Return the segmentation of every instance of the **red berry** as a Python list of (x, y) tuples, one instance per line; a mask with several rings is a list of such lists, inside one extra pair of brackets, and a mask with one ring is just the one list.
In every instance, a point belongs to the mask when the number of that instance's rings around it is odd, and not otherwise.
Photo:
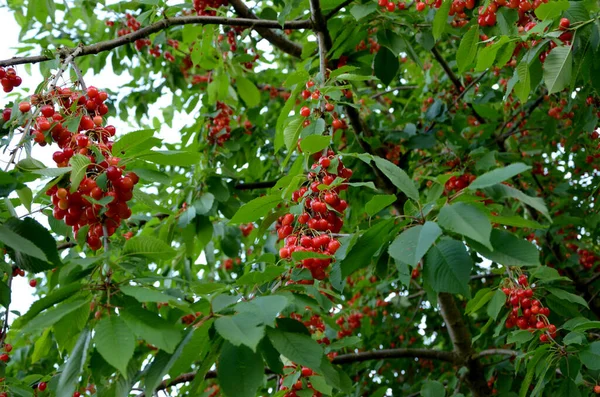
[(9, 355), (5, 353), (4, 353), (0, 355), (0, 361), (7, 362), (9, 361)]
[(29, 112), (31, 108), (31, 104), (28, 102), (21, 102), (19, 105), (19, 110), (23, 113)]
[(393, 12), (395, 9), (395, 3), (391, 2), (387, 3), (386, 7), (389, 12)]
[(300, 115), (304, 117), (309, 117), (311, 112), (309, 108), (305, 106), (306, 107), (302, 107), (300, 111)]
[(559, 29), (561, 30), (565, 30), (569, 28), (570, 26), (570, 20), (567, 18), (561, 18), (559, 24)]
[(418, 2), (417, 1), (416, 6), (417, 11), (421, 12), (422, 11), (425, 9), (426, 5), (424, 2)]
[(595, 385), (593, 389), (595, 394), (600, 394), (600, 385)]
[(98, 93), (98, 89), (92, 86), (91, 86), (87, 88), (87, 95), (89, 98), (93, 98), (97, 96), (99, 92)]
[(5, 344), (4, 349), (4, 351), (8, 353), (12, 351), (13, 348), (11, 344)]
[(37, 281), (36, 279), (32, 279), (31, 281), (30, 279), (29, 285), (34, 288), (37, 286)]
[(47, 386), (48, 385), (44, 382), (40, 382), (37, 387), (39, 391), (40, 391), (42, 392), (46, 390)]

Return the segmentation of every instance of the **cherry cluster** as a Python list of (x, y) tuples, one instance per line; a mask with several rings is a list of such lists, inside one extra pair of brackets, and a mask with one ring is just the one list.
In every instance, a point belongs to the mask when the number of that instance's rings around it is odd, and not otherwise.
[(307, 321), (303, 321), (302, 315), (295, 313), (291, 313), (289, 317), (303, 323), (309, 331), (311, 335), (316, 333), (317, 337), (316, 339), (318, 343), (328, 345), (332, 342), (325, 335), (325, 325), (320, 315), (316, 314), (311, 315)]
[(12, 91), (16, 87), (20, 86), (22, 83), (22, 79), (17, 74), (15, 68), (9, 68), (5, 69), (2, 67), (0, 67), (0, 82), (3, 88), (4, 92), (8, 93)]
[[(286, 375), (280, 379), (279, 383), (281, 391), (285, 391), (290, 390), (284, 394), (284, 397), (298, 397), (297, 391), (304, 390), (311, 390), (313, 397), (321, 397), (322, 393), (319, 392), (313, 388), (310, 382), (309, 377), (315, 374), (310, 368), (306, 367), (285, 366), (284, 368), (293, 368), (294, 370)], [(295, 375), (299, 375), (298, 379), (294, 383), (291, 388), (283, 385), (286, 377)]]
[(182, 323), (189, 326), (190, 325), (200, 316), (203, 314), (201, 312), (197, 312), (194, 314), (190, 314), (186, 315), (181, 318)]
[(469, 186), (476, 178), (476, 176), (472, 174), (468, 173), (464, 173), (463, 175), (457, 176), (452, 176), (445, 184), (445, 190), (449, 193), (454, 191), (458, 192)]
[[(52, 155), (58, 167), (66, 167), (74, 155), (86, 156), (90, 161), (83, 179), (76, 189), (71, 189), (71, 184), (63, 182), (59, 185), (52, 186), (46, 193), (51, 199), (54, 206), (53, 214), (56, 219), (64, 220), (67, 225), (72, 226), (75, 233), (82, 227), (88, 225), (87, 243), (94, 251), (101, 247), (101, 236), (114, 234), (122, 219), (126, 219), (132, 215), (127, 203), (133, 196), (132, 189), (139, 179), (135, 173), (123, 174), (125, 167), (119, 164), (120, 158), (112, 155), (112, 142), (110, 138), (117, 132), (113, 126), (103, 126), (103, 116), (109, 111), (106, 102), (109, 94), (94, 87), (89, 87), (84, 93), (65, 88), (59, 88), (45, 95), (33, 95), (30, 102), (23, 102), (18, 106), (21, 112), (26, 113), (32, 111), (32, 105), (36, 107), (31, 131), (34, 141), (43, 146), (50, 142), (56, 142), (60, 149)], [(98, 201), (111, 196), (110, 202), (100, 205)], [(73, 124), (73, 120), (79, 123), (68, 128), (64, 125)], [(77, 130), (72, 133), (69, 128)], [(55, 104), (60, 108), (57, 112)]]
[(586, 270), (590, 270), (597, 263), (600, 259), (596, 254), (586, 249), (578, 249), (577, 252), (579, 256), (579, 262)]
[(512, 328), (516, 326), (521, 330), (536, 329), (544, 331), (539, 337), (540, 343), (548, 342), (556, 337), (557, 333), (557, 327), (549, 322), (550, 309), (546, 307), (542, 307), (540, 301), (533, 298), (534, 292), (529, 286), (527, 275), (521, 274), (518, 279), (518, 284), (515, 285), (512, 281), (508, 280), (508, 286), (501, 289), (507, 296), (507, 306), (512, 307), (511, 311), (505, 323), (506, 328)]
[(249, 224), (241, 225), (240, 224), (240, 229), (244, 237), (248, 237), (250, 234), (254, 229), (254, 224), (252, 223), (247, 223)]
[(221, 146), (230, 138), (231, 128), (230, 124), (231, 120), (230, 116), (233, 115), (233, 110), (225, 103), (218, 101), (216, 105), (218, 112), (216, 116), (210, 118), (210, 123), (209, 127), (208, 140), (211, 144), (217, 144)]
[[(292, 201), (299, 203), (303, 202), (304, 212), (297, 217), (293, 214), (289, 213), (279, 218), (276, 225), (277, 234), (280, 239), (284, 239), (285, 243), (279, 252), (282, 259), (289, 259), (294, 252), (313, 252), (326, 255), (333, 255), (340, 247), (340, 242), (329, 233), (339, 233), (343, 225), (343, 215), (348, 206), (347, 202), (339, 197), (340, 192), (347, 189), (348, 185), (344, 183), (352, 176), (352, 171), (344, 166), (341, 160), (335, 156), (333, 151), (329, 150), (326, 156), (321, 156), (317, 162), (311, 167), (312, 171), (308, 175), (308, 186), (304, 186), (292, 193)], [(330, 258), (305, 258), (296, 266), (310, 270), (313, 279), (322, 280), (327, 276), (326, 269), (333, 260)]]
[(478, 24), (481, 26), (494, 26), (496, 23), (496, 16), (497, 10), (501, 7), (505, 7), (513, 9), (517, 9), (522, 20), (526, 18), (525, 13), (536, 9), (543, 3), (547, 3), (549, 0), (534, 0), (532, 3), (528, 0), (497, 0), (490, 2), (487, 8), (479, 7), (479, 11)]
[(336, 320), (336, 324), (340, 326), (340, 330), (338, 331), (337, 336), (340, 339), (352, 335), (354, 330), (361, 328), (361, 321), (363, 317), (363, 313), (354, 313), (346, 317), (342, 316)]
[(216, 16), (216, 9), (222, 6), (228, 6), (228, 0), (193, 0), (193, 7), (198, 16)]

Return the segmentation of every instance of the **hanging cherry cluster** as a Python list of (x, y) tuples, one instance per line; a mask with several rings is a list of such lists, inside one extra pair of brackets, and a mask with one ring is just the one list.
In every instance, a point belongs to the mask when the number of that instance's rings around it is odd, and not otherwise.
[[(340, 248), (340, 243), (333, 234), (338, 234), (343, 225), (343, 215), (348, 206), (346, 201), (340, 198), (339, 193), (349, 186), (345, 183), (352, 175), (352, 171), (344, 166), (340, 158), (336, 157), (332, 150), (328, 150), (325, 157), (319, 155), (318, 162), (314, 163), (308, 175), (308, 184), (293, 192), (292, 197), (293, 202), (302, 203), (303, 211), (299, 216), (289, 213), (279, 218), (276, 227), (279, 239), (284, 239), (284, 245), (279, 252), (282, 259), (289, 259), (294, 252), (312, 252), (332, 256)], [(307, 258), (301, 260), (297, 267), (308, 269), (314, 279), (322, 280), (327, 277), (326, 269), (334, 259), (330, 258)]]
[(9, 68), (5, 69), (2, 67), (0, 67), (0, 82), (3, 88), (4, 92), (8, 93), (12, 91), (16, 87), (20, 86), (22, 83), (22, 79), (17, 74), (15, 68)]
[(511, 309), (505, 324), (506, 328), (512, 328), (516, 326), (522, 330), (537, 329), (543, 332), (539, 337), (540, 342), (548, 342), (552, 339), (556, 338), (557, 332), (557, 327), (549, 322), (550, 309), (542, 306), (541, 302), (537, 299), (533, 298), (534, 294), (533, 290), (529, 285), (527, 275), (521, 274), (518, 279), (516, 285), (510, 278), (504, 281), (506, 286), (501, 289), (507, 296), (507, 306)]

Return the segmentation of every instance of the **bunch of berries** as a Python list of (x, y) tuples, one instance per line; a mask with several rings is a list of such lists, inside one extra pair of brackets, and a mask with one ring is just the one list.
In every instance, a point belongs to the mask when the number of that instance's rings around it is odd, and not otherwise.
[(0, 82), (3, 88), (4, 92), (8, 93), (12, 91), (16, 87), (20, 86), (23, 80), (17, 74), (14, 68), (7, 68), (6, 70), (0, 66)]
[(539, 337), (540, 343), (548, 342), (551, 338), (555, 338), (557, 334), (557, 327), (549, 322), (548, 317), (551, 314), (549, 308), (541, 306), (541, 302), (533, 298), (534, 292), (529, 286), (527, 275), (521, 274), (518, 279), (518, 284), (514, 285), (511, 280), (507, 280), (508, 286), (501, 289), (507, 296), (507, 306), (512, 307), (505, 324), (506, 328), (512, 328), (516, 326), (521, 330), (536, 329), (544, 331)]
[(226, 104), (222, 102), (217, 102), (217, 108), (218, 112), (215, 117), (210, 118), (211, 125), (209, 126), (208, 141), (212, 144), (217, 144), (221, 146), (230, 138), (231, 128), (230, 124), (231, 120), (230, 116), (233, 114), (233, 110)]
[(347, 318), (342, 316), (336, 320), (336, 324), (340, 325), (340, 331), (338, 331), (337, 337), (340, 339), (347, 336), (351, 336), (354, 330), (361, 328), (361, 321), (363, 317), (363, 313), (356, 313), (350, 314)]
[(598, 261), (599, 260), (598, 256), (594, 253), (588, 250), (584, 249), (578, 249), (577, 252), (579, 256), (579, 263), (587, 270), (591, 269)]
[[(286, 366), (285, 369), (293, 368), (293, 370), (288, 373), (279, 380), (280, 388), (279, 390), (288, 392), (284, 394), (284, 397), (298, 397), (297, 391), (304, 390), (308, 390), (312, 391), (312, 397), (321, 397), (323, 394), (315, 390), (312, 386), (310, 382), (310, 376), (314, 375), (314, 372), (309, 367), (304, 367)], [(285, 378), (290, 376), (297, 377), (297, 379), (290, 388), (284, 386)]]
[(446, 192), (460, 191), (469, 186), (476, 178), (476, 176), (469, 173), (465, 173), (460, 176), (452, 176), (445, 184), (445, 188)]
[[(340, 192), (347, 189), (346, 181), (352, 176), (352, 171), (344, 166), (341, 160), (334, 155), (333, 151), (329, 150), (326, 156), (322, 156), (313, 165), (308, 175), (308, 186), (303, 186), (292, 194), (292, 200), (299, 203), (303, 202), (304, 212), (297, 217), (293, 214), (289, 213), (279, 218), (276, 227), (279, 238), (285, 241), (284, 245), (279, 252), (282, 259), (289, 259), (294, 252), (313, 252), (330, 256), (334, 255), (340, 246), (340, 242), (331, 234), (339, 233), (343, 225), (343, 219), (344, 213), (348, 206), (347, 202), (339, 197)], [(327, 276), (326, 269), (333, 260), (332, 258), (307, 258), (301, 260), (297, 267), (309, 269), (314, 279), (322, 280)]]
[(228, 5), (228, 0), (193, 0), (193, 7), (196, 12), (198, 16), (216, 16), (216, 9), (222, 6)]

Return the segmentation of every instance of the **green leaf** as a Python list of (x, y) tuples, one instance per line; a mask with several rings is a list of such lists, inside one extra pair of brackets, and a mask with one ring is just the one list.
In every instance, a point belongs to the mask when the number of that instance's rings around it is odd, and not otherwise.
[(311, 154), (316, 153), (321, 151), (329, 146), (331, 140), (331, 136), (310, 135), (300, 141), (300, 146), (303, 153)]
[(18, 252), (32, 257), (40, 260), (44, 262), (48, 262), (47, 258), (43, 251), (39, 248), (31, 241), (21, 236), (13, 231), (9, 228), (4, 225), (0, 225), (0, 241), (7, 246)]
[(600, 342), (596, 341), (587, 346), (584, 350), (580, 351), (579, 356), (580, 360), (585, 366), (591, 370), (600, 370)]
[(527, 330), (518, 330), (510, 333), (507, 338), (507, 342), (508, 344), (515, 343), (522, 344), (527, 342), (534, 338), (535, 335), (531, 332)]
[(70, 159), (69, 163), (72, 169), (70, 177), (71, 186), (70, 188), (70, 192), (73, 193), (78, 189), (79, 185), (85, 176), (88, 166), (92, 163), (88, 157), (81, 154), (76, 154)]
[(545, 288), (553, 295), (562, 300), (564, 300), (581, 305), (589, 309), (589, 307), (585, 299), (578, 295), (573, 294), (558, 288), (550, 287)]
[(533, 244), (507, 231), (498, 229), (494, 229), (491, 234), (491, 242), (493, 251), (476, 243), (469, 242), (477, 252), (489, 259), (505, 266), (540, 266), (539, 256), (539, 252)]
[(282, 295), (271, 295), (267, 296), (263, 296), (257, 297), (249, 301), (236, 304), (235, 308), (240, 314), (247, 313), (251, 314), (259, 320), (261, 324), (273, 327), (275, 326), (275, 321), (278, 317), (289, 304), (289, 299)]
[(239, 95), (245, 103), (248, 108), (256, 107), (260, 102), (261, 94), (256, 85), (246, 78), (242, 76), (236, 77), (237, 91)]
[(126, 155), (130, 150), (152, 138), (155, 131), (154, 129), (146, 129), (126, 133), (113, 143), (112, 153), (115, 155)]
[(569, 1), (565, 0), (561, 0), (557, 1), (551, 1), (547, 3), (541, 3), (534, 11), (537, 18), (541, 20), (551, 19), (555, 19), (561, 15), (563, 11), (569, 10)]
[(282, 201), (281, 196), (273, 194), (275, 195), (270, 195), (256, 198), (245, 204), (240, 208), (238, 210), (229, 222), (231, 224), (240, 224), (253, 222), (266, 215)]
[(219, 317), (214, 324), (216, 331), (226, 340), (236, 346), (244, 345), (250, 347), (252, 351), (256, 351), (256, 347), (264, 335), (265, 328), (262, 324), (262, 319), (254, 313), (244, 312), (229, 316)]
[(41, 337), (37, 338), (34, 344), (34, 348), (33, 353), (31, 359), (34, 364), (38, 362), (48, 354), (52, 348), (53, 342), (51, 334), (51, 329), (47, 327), (42, 334)]
[(90, 299), (80, 299), (69, 302), (66, 302), (56, 306), (55, 308), (50, 309), (35, 317), (22, 328), (22, 332), (26, 334), (36, 330), (47, 328), (58, 322), (62, 318), (85, 305), (89, 305)]
[(365, 17), (366, 16), (376, 11), (378, 7), (376, 3), (371, 2), (367, 4), (360, 4), (353, 6), (350, 10), (350, 12), (354, 18), (358, 21)]
[(543, 75), (545, 84), (548, 90), (548, 94), (552, 94), (561, 91), (567, 87), (571, 81), (572, 65), (572, 57), (571, 46), (560, 46), (551, 50), (546, 59), (543, 65), (544, 74)]
[(193, 205), (197, 215), (205, 215), (211, 210), (214, 203), (215, 197), (212, 193), (206, 192), (201, 197), (194, 201)]
[(138, 158), (160, 165), (181, 166), (192, 166), (200, 163), (200, 153), (187, 151), (172, 151), (165, 150), (161, 151), (153, 151), (148, 153), (137, 155)]
[(490, 240), (490, 236), (492, 229), (491, 223), (487, 217), (482, 211), (475, 207), (462, 202), (460, 202), (450, 205), (445, 205), (441, 210), (438, 217), (438, 222), (443, 228), (470, 238), (482, 244), (491, 250), (493, 249)]
[(407, 196), (415, 201), (419, 202), (419, 192), (415, 185), (406, 172), (388, 160), (375, 156), (372, 157), (376, 165), (395, 186)]
[(342, 277), (344, 278), (359, 269), (368, 266), (376, 252), (394, 236), (389, 234), (394, 227), (394, 219), (387, 219), (376, 224), (370, 228), (358, 238), (357, 242), (350, 250), (346, 256), (339, 264)]
[(497, 320), (498, 315), (504, 306), (507, 297), (501, 289), (497, 289), (494, 294), (487, 308), (487, 313), (493, 320)]
[(303, 127), (303, 118), (297, 116), (290, 121), (285, 127), (283, 132), (284, 138), (284, 142), (286, 147), (290, 152), (294, 148), (297, 143), (299, 137)]
[(400, 63), (398, 57), (390, 50), (386, 47), (380, 47), (374, 59), (374, 72), (376, 77), (380, 79), (384, 86), (389, 86), (394, 79), (400, 67)]
[(273, 345), (282, 355), (297, 364), (303, 365), (318, 371), (323, 355), (323, 349), (318, 343), (309, 336), (302, 334), (282, 331), (278, 329), (267, 328), (267, 334)]
[(170, 354), (160, 350), (155, 357), (146, 374), (145, 385), (145, 393), (150, 396), (154, 392), (165, 376), (183, 353), (187, 346), (195, 336), (195, 328), (189, 328), (185, 336), (179, 344), (173, 354)]
[(490, 46), (485, 46), (478, 52), (477, 59), (477, 63), (475, 69), (476, 72), (481, 72), (487, 69), (493, 65), (499, 50), (504, 43), (501, 43), (500, 41)]
[(76, 344), (67, 361), (58, 379), (58, 383), (56, 388), (57, 392), (57, 397), (72, 397), (74, 391), (79, 382), (79, 378), (85, 364), (87, 356), (91, 334), (88, 329), (84, 329), (81, 333)]
[(376, 195), (367, 202), (365, 206), (365, 210), (368, 215), (372, 217), (378, 213), (385, 208), (394, 203), (398, 198), (394, 195)]
[(124, 308), (120, 313), (127, 326), (132, 330), (134, 334), (151, 344), (172, 354), (181, 339), (181, 331), (175, 326), (156, 314), (152, 312), (138, 308)]
[(441, 5), (436, 12), (434, 17), (432, 30), (433, 36), (436, 41), (440, 39), (448, 23), (448, 17), (452, 0), (443, 0)]
[(255, 397), (259, 388), (263, 384), (264, 370), (264, 366), (262, 358), (260, 354), (254, 352), (245, 346), (235, 346), (226, 342), (222, 349), (217, 365), (217, 376), (221, 390), (228, 397)]
[[(512, 36), (517, 35), (517, 22), (519, 19), (519, 14), (517, 10), (506, 8), (508, 7), (502, 7), (497, 10), (496, 14), (497, 20), (497, 24), (499, 28), (502, 35), (507, 36)], [(504, 66), (503, 64), (498, 66)]]
[(494, 295), (494, 291), (489, 288), (485, 288), (478, 290), (475, 296), (468, 301), (465, 310), (465, 314), (469, 314), (475, 312), (487, 304), (491, 300)]
[(128, 377), (127, 368), (129, 362), (133, 356), (135, 348), (135, 338), (132, 332), (123, 320), (118, 315), (113, 315), (102, 318), (97, 324), (94, 329), (94, 341), (96, 348), (105, 361), (120, 371), (122, 375), (126, 378)]
[(517, 189), (503, 184), (498, 184), (485, 189), (485, 193), (489, 196), (495, 199), (510, 198), (514, 198), (535, 209), (543, 215), (550, 221), (552, 221), (551, 217), (550, 217), (546, 206), (542, 198), (529, 196)]
[(306, 251), (297, 251), (293, 253), (292, 254), (292, 259), (295, 261), (300, 261), (304, 259), (314, 258), (319, 259), (327, 259), (332, 257), (331, 255), (323, 254), (318, 252)]
[(470, 275), (473, 263), (463, 243), (456, 240), (444, 239), (430, 249), (425, 257), (425, 263), (423, 267), (425, 279), (434, 291), (439, 292), (445, 292), (465, 295), (469, 296), (468, 284), (470, 280)]
[(531, 76), (528, 63), (526, 62), (520, 62), (517, 67), (517, 73), (519, 80), (514, 87), (514, 91), (517, 96), (521, 102), (525, 103), (527, 100), (531, 91)]
[(130, 296), (134, 298), (140, 302), (147, 302), (166, 303), (171, 301), (181, 303), (174, 297), (153, 289), (142, 287), (125, 285), (120, 287), (120, 291), (126, 295)]
[(477, 54), (477, 44), (479, 40), (479, 25), (475, 24), (476, 25), (472, 26), (462, 38), (458, 49), (456, 57), (459, 73), (462, 74), (466, 71), (473, 62)]
[[(209, 331), (212, 327), (213, 323), (213, 318), (206, 321), (198, 328), (193, 327), (193, 334), (187, 343), (182, 343), (177, 347), (176, 353), (180, 347), (184, 347), (183, 351), (179, 355), (172, 364), (171, 368), (167, 370), (172, 379), (173, 378), (186, 371), (187, 371), (198, 358), (203, 358), (208, 352), (211, 346)], [(184, 340), (187, 340), (187, 334)]]
[(122, 254), (126, 256), (141, 256), (156, 260), (167, 260), (171, 259), (176, 255), (176, 251), (163, 241), (151, 236), (143, 235), (134, 237), (128, 240), (123, 247)]
[(446, 394), (443, 384), (437, 381), (425, 381), (422, 386), (420, 392), (422, 397), (444, 397)]
[(271, 281), (286, 271), (287, 269), (283, 267), (271, 266), (267, 266), (263, 272), (255, 271), (251, 271), (245, 274), (238, 279), (237, 278), (236, 284), (241, 285), (251, 285), (262, 284)]
[(417, 225), (406, 230), (398, 236), (390, 246), (388, 250), (390, 256), (397, 260), (415, 267), (443, 232), (435, 222), (428, 221), (423, 225)]

